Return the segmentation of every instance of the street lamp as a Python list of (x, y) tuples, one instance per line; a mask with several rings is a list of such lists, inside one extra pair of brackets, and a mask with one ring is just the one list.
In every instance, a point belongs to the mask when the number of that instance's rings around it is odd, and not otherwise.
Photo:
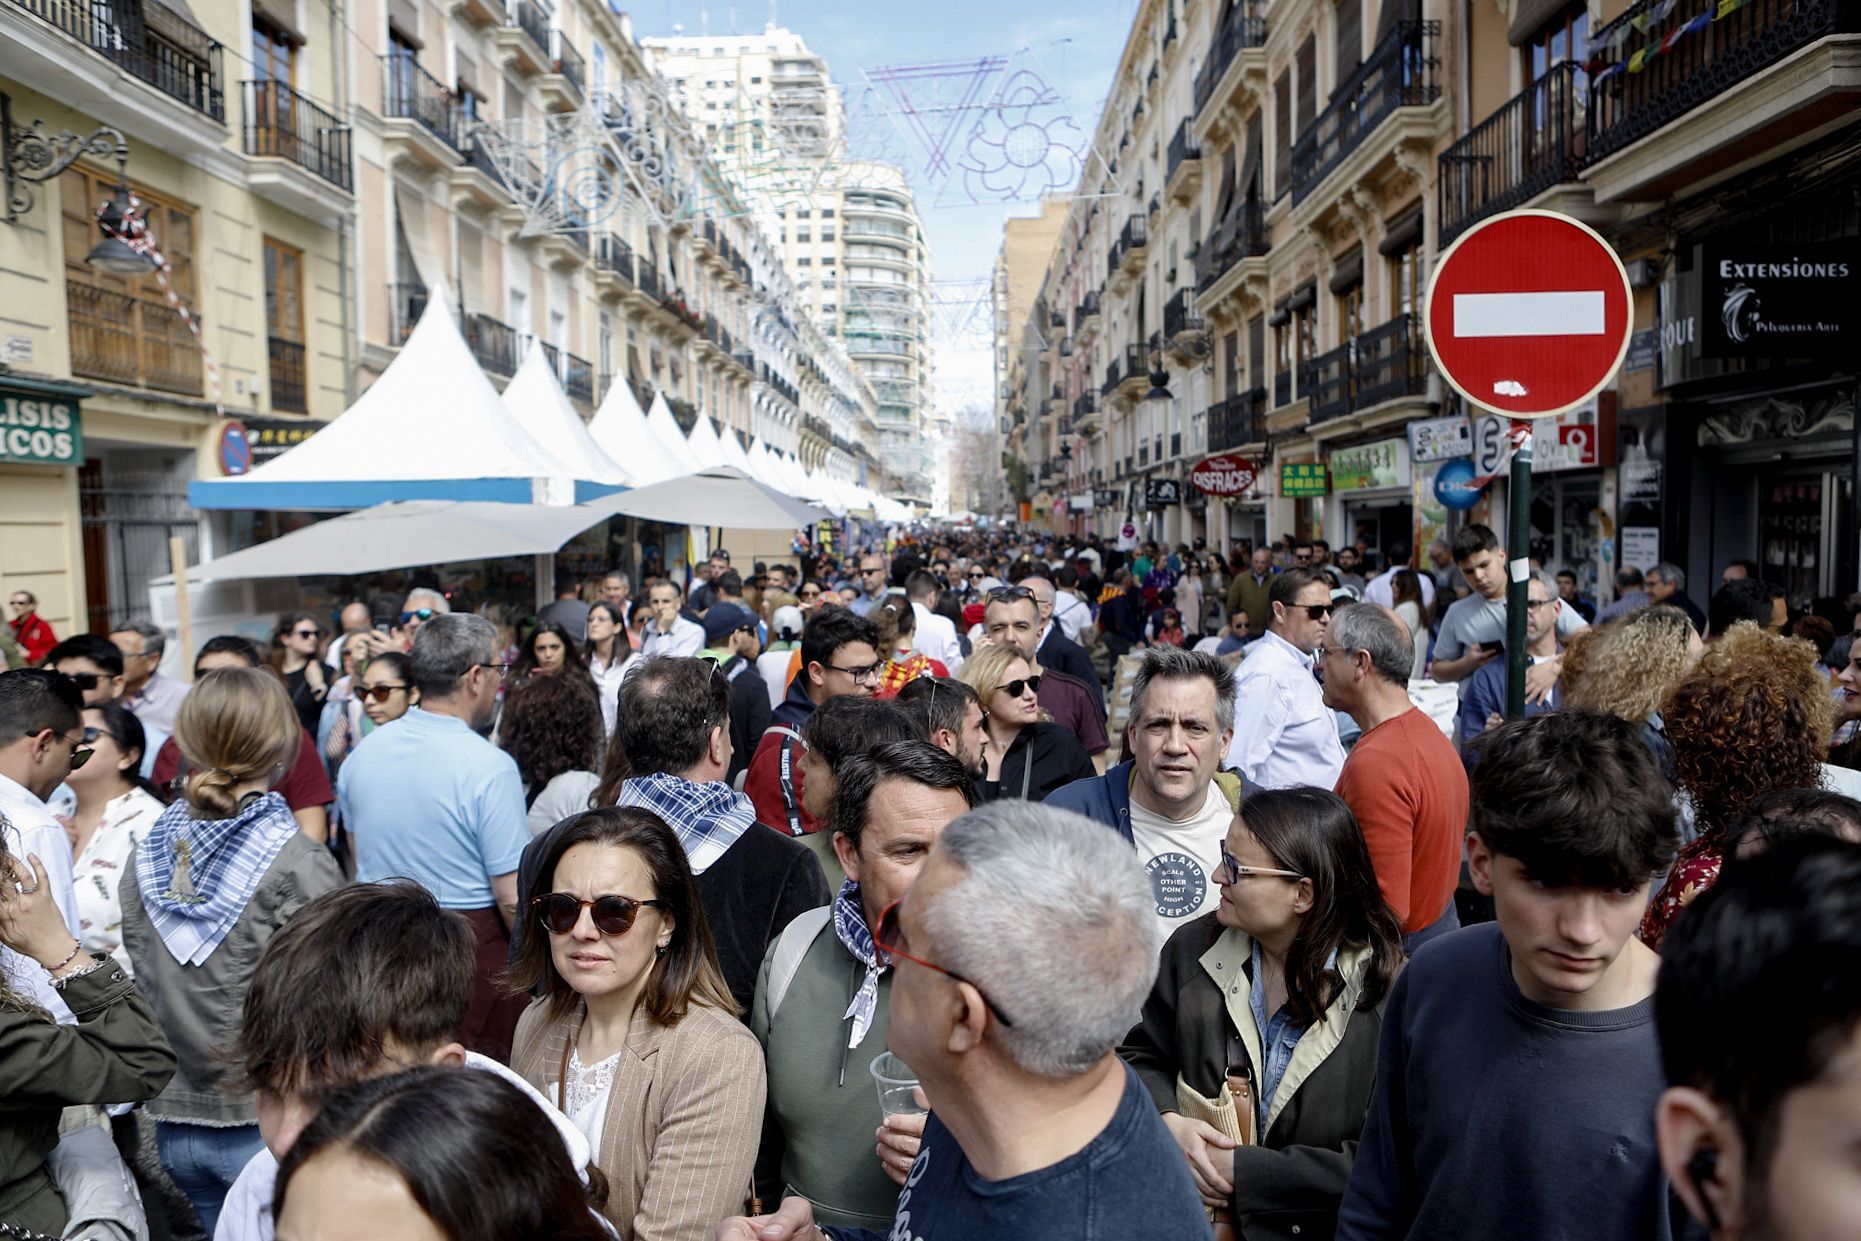
[(1150, 359), (1150, 366), (1148, 376), (1150, 387), (1143, 399), (1148, 402), (1159, 402), (1173, 400), (1173, 394), (1168, 387), (1169, 377), (1161, 349), (1152, 348)]
[(128, 244), (123, 235), (135, 226), (127, 222), (132, 208), (125, 172), (130, 149), (121, 131), (104, 125), (83, 138), (68, 130), (54, 135), (44, 134), (40, 120), (27, 127), (17, 127), (11, 122), (10, 97), (0, 92), (0, 172), (4, 177), (6, 219), (10, 224), (35, 204), (29, 183), (46, 183), (84, 156), (115, 159), (119, 169), (116, 189), (97, 215), (102, 238), (86, 256), (86, 262), (97, 270), (120, 275), (139, 275), (148, 272), (154, 264)]

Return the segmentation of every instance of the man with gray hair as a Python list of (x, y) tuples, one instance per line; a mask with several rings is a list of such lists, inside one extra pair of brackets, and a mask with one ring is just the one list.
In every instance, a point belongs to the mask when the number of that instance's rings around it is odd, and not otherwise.
[(356, 879), (367, 883), (408, 876), (429, 890), (441, 906), (460, 912), (474, 926), (478, 967), (463, 1037), (468, 1049), (506, 1061), (523, 1000), (503, 995), (498, 980), (508, 961), (508, 930), (517, 916), (516, 872), (529, 835), (522, 784), (512, 757), (479, 735), (491, 722), (507, 665), (499, 662), (496, 630), (488, 619), (471, 614), (437, 613), (420, 625), (411, 651), (411, 677), (421, 701), (399, 719), (373, 730), (342, 765), (337, 786), (342, 819), (355, 841)]
[[(1151, 886), (1118, 836), (1051, 806), (1005, 799), (972, 811), (945, 827), (906, 896), (882, 912), (874, 939), (894, 968), (888, 1046), (915, 1074), (932, 1108), (888, 1233), (840, 1228), (829, 1234), (838, 1241), (879, 1241), (884, 1234), (930, 1241), (1011, 1237), (1021, 1241), (1124, 1241), (1133, 1237), (1208, 1238), (1211, 1230), (1186, 1166), (1146, 1090), (1113, 1050), (1136, 1021), (1156, 974), (1161, 937), (1152, 912)], [(808, 1200), (791, 1196), (773, 1216), (727, 1219), (718, 1230), (719, 1241), (777, 1241), (818, 1236)], [(1082, 963), (1090, 963), (1090, 985), (1081, 985)]]
[(1166, 935), (1189, 920), (1211, 911), (1219, 901), (1219, 886), (1211, 881), (1220, 864), (1222, 843), (1248, 786), (1243, 776), (1219, 770), (1230, 741), (1237, 681), (1231, 668), (1213, 655), (1160, 644), (1144, 651), (1133, 684), (1125, 741), (1130, 758), (1097, 777), (1076, 781), (1053, 792), (1045, 804), (1077, 812), (1113, 828), (1131, 844), (1152, 886), (1155, 913)]
[[(1468, 680), (1458, 710), (1458, 740), (1463, 747), (1489, 728), (1501, 723), (1506, 709), (1507, 681), (1506, 661), (1494, 659), (1479, 667)], [(1543, 569), (1533, 569), (1528, 580), (1526, 651), (1528, 665), (1556, 659), (1560, 652), (1556, 622), (1566, 604)], [(1562, 684), (1554, 684), (1549, 696), (1541, 701), (1526, 701), (1525, 716), (1530, 717), (1563, 706)]]
[(1412, 703), (1407, 690), (1414, 650), (1407, 626), (1394, 612), (1368, 603), (1339, 609), (1315, 652), (1324, 680), (1324, 705), (1348, 713), (1363, 731), (1341, 771), (1335, 791), (1350, 807), (1364, 834), (1380, 889), (1402, 923), (1407, 951), (1460, 925), (1453, 900), (1470, 802), (1467, 775), (1454, 748), (1431, 718)]
[[(137, 716), (146, 729), (152, 728), (164, 737), (172, 735), (175, 716), (187, 692), (187, 685), (162, 676), (158, 671), (165, 649), (165, 632), (148, 620), (133, 620), (119, 625), (110, 633), (110, 639), (122, 654), (124, 669), (124, 691), (119, 704)], [(160, 747), (158, 741), (149, 747), (150, 756)]]
[(1645, 589), (1652, 604), (1666, 603), (1679, 608), (1687, 614), (1696, 632), (1704, 634), (1707, 627), (1707, 615), (1685, 592), (1686, 577), (1684, 571), (1670, 562), (1660, 562), (1648, 571), (1645, 577)]

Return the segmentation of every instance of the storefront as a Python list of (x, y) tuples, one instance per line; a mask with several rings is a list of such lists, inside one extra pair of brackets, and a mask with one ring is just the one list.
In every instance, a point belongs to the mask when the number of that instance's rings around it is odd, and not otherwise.
[(1269, 538), (1275, 540), (1287, 532), (1301, 539), (1323, 537), (1323, 511), (1331, 489), (1328, 468), (1324, 463), (1313, 461), (1280, 462), (1278, 478), (1278, 501), (1271, 509), (1272, 520), (1281, 523), (1270, 531)]
[(1394, 543), (1407, 543), (1412, 537), (1414, 518), (1410, 448), (1406, 435), (1332, 447), (1328, 461), (1332, 492), (1325, 529), (1333, 547), (1361, 543), (1382, 557)]
[(84, 563), (79, 518), (77, 474), (87, 459), (80, 404), (92, 391), (72, 385), (8, 375), (0, 377), (0, 572), (5, 590), (28, 590), (39, 600), (39, 611), (61, 635), (82, 627), (83, 587), (82, 576), (71, 569)]

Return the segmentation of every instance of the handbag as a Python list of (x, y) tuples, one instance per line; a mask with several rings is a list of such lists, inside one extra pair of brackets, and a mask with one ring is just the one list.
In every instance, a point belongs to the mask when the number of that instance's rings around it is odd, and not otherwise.
[[(1239, 1145), (1254, 1145), (1258, 1143), (1256, 1101), (1252, 1068), (1238, 1034), (1229, 1032), (1228, 1072), (1216, 1098), (1205, 1097), (1178, 1074), (1176, 1085), (1177, 1112), (1185, 1117), (1206, 1123)], [(1239, 1241), (1240, 1236), (1232, 1210), (1225, 1206), (1206, 1208), (1217, 1241)]]

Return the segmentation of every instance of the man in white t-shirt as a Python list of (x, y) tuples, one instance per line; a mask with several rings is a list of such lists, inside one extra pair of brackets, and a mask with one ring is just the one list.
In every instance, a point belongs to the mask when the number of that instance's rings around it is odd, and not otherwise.
[(1214, 910), (1221, 892), (1212, 879), (1220, 862), (1220, 848), (1247, 786), (1241, 776), (1218, 770), (1231, 738), (1235, 690), (1234, 672), (1215, 656), (1160, 644), (1145, 651), (1134, 679), (1126, 737), (1133, 757), (1097, 777), (1074, 782), (1050, 794), (1046, 804), (1078, 812), (1114, 828), (1132, 842), (1152, 883), (1157, 915), (1167, 935), (1188, 920)]

